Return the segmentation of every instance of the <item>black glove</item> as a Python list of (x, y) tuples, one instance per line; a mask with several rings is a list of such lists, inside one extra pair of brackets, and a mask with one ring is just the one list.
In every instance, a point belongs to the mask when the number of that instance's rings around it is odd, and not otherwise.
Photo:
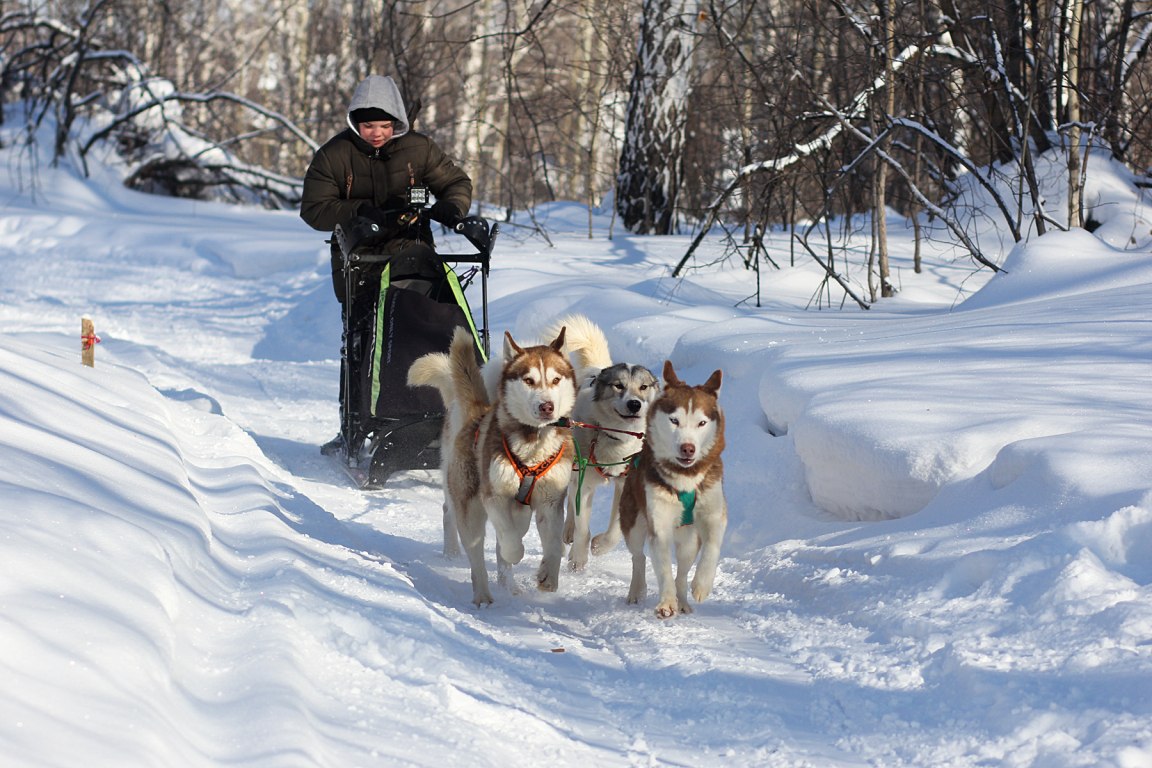
[(365, 219), (375, 224), (378, 232), (377, 237), (381, 239), (389, 239), (395, 236), (399, 230), (396, 215), (388, 213), (368, 203), (362, 203), (357, 210), (357, 218)]
[(430, 218), (450, 228), (454, 226), (462, 217), (456, 205), (446, 200), (437, 200), (430, 208), (428, 214)]
[(374, 206), (370, 203), (363, 203), (357, 209), (357, 215), (363, 217), (368, 218), (382, 227), (387, 226), (391, 226), (395, 224), (395, 216), (389, 216), (382, 210)]

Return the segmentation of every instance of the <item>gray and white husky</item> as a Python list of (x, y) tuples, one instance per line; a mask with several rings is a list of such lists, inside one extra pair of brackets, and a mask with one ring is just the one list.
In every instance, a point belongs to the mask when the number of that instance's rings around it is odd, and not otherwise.
[[(577, 314), (565, 317), (553, 326), (550, 337), (561, 328), (565, 328), (565, 348), (575, 368), (579, 388), (572, 414), (572, 436), (578, 455), (587, 462), (586, 471), (573, 473), (568, 496), (563, 540), (570, 545), (568, 556), (569, 566), (575, 571), (586, 567), (589, 553), (602, 554), (616, 545), (621, 538), (618, 519), (618, 506), (624, 478), (629, 471), (632, 459), (641, 449), (648, 408), (660, 392), (660, 383), (656, 376), (644, 365), (613, 362), (608, 343), (602, 329), (585, 316)], [(590, 518), (595, 491), (606, 484), (613, 485), (612, 515), (606, 535), (590, 543)]]

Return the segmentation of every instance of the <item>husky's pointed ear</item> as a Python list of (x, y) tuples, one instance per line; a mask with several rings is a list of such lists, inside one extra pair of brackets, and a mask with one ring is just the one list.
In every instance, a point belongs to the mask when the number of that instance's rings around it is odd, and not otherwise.
[(519, 346), (518, 346), (511, 336), (509, 332), (505, 331), (504, 348), (504, 357), (506, 360), (510, 360), (522, 354), (524, 350)]
[(550, 346), (554, 351), (562, 353), (565, 345), (566, 327), (562, 325), (557, 336), (551, 343)]
[(721, 388), (722, 378), (722, 370), (716, 369), (702, 387), (705, 391), (709, 392), (713, 397), (717, 396)]
[(682, 383), (676, 375), (671, 360), (666, 360), (664, 364), (662, 376), (665, 385), (678, 385)]

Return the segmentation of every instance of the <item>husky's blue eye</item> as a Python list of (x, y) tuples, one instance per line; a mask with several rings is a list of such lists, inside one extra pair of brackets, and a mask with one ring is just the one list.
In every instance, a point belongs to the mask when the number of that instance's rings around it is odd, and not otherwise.
[(669, 419), (670, 423), (674, 426), (679, 426), (680, 423), (678, 418), (674, 417), (669, 417)]

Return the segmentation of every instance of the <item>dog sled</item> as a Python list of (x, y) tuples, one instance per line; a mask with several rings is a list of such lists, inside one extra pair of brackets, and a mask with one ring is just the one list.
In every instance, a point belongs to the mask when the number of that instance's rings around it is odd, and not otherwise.
[[(475, 253), (440, 253), (426, 247), (394, 254), (385, 248), (387, 239), (376, 223), (361, 217), (335, 229), (334, 238), (343, 262), (344, 298), (342, 304), (341, 433), (334, 447), (327, 451), (361, 489), (380, 489), (396, 471), (439, 468), (439, 442), (445, 407), (435, 390), (407, 387), (407, 371), (413, 361), (427, 352), (447, 352), (456, 327), (466, 328), (474, 338), (479, 361), (487, 358), (489, 347), (487, 282), (491, 251), (499, 228), (481, 217), (466, 217), (452, 229), (475, 249)], [(481, 324), (477, 327), (465, 293), (478, 276), (481, 290)], [(427, 216), (426, 207), (406, 212), (413, 216)]]

